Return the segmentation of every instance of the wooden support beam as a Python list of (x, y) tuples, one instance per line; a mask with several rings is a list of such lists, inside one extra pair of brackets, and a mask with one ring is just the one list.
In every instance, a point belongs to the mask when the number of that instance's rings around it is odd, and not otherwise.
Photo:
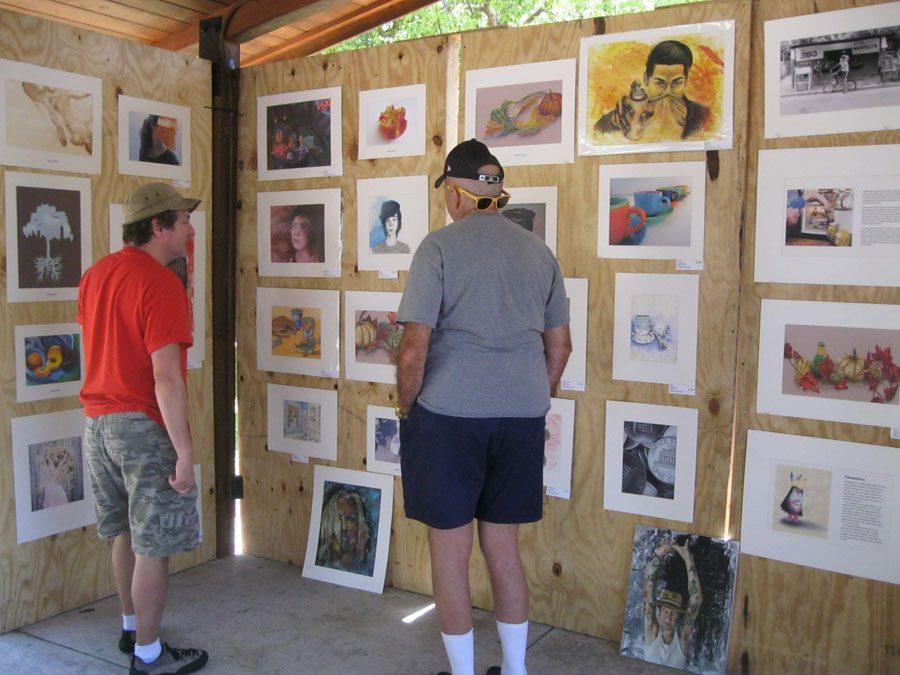
[(385, 0), (362, 8), (335, 21), (305, 33), (290, 43), (256, 55), (247, 59), (242, 63), (242, 67), (257, 65), (269, 62), (301, 57), (310, 55), (363, 33), (382, 24), (399, 18), (409, 13), (432, 4), (437, 0)]
[[(205, 18), (209, 19), (233, 13), (232, 17), (227, 26), (225, 38), (230, 42), (237, 44), (243, 43), (318, 13), (339, 7), (347, 4), (347, 0), (248, 0), (244, 2), (236, 2)], [(198, 21), (155, 42), (154, 46), (174, 51), (179, 51), (198, 43), (200, 22)]]

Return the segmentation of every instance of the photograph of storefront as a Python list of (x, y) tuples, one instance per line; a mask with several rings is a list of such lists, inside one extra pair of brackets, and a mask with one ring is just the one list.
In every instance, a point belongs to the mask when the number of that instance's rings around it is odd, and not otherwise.
[(897, 105), (900, 101), (900, 67), (898, 63), (898, 47), (900, 43), (900, 26), (896, 26), (805, 38), (781, 42), (781, 111), (783, 115)]

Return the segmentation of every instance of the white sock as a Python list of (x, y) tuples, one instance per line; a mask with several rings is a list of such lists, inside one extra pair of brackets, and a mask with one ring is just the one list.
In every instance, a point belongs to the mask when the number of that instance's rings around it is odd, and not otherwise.
[(158, 637), (155, 642), (145, 645), (136, 644), (134, 651), (135, 656), (141, 659), (146, 664), (152, 663), (154, 661), (161, 655), (161, 645)]
[(497, 624), (503, 655), (503, 661), (501, 669), (502, 675), (527, 675), (525, 661), (528, 633), (528, 621), (516, 624), (504, 623), (498, 620)]
[(441, 633), (448, 658), (452, 675), (474, 675), (474, 633), (472, 628), (467, 633), (459, 635), (450, 635)]
[(123, 630), (130, 631), (136, 631), (136, 615), (134, 614), (126, 615), (128, 614), (122, 614), (122, 620)]

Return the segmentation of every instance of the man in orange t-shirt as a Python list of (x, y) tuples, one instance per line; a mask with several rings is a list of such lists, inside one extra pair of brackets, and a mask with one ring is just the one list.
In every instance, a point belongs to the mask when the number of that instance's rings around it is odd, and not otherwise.
[(118, 648), (132, 655), (130, 673), (193, 672), (207, 663), (207, 652), (195, 649), (175, 649), (159, 642), (159, 630), (167, 592), (169, 556), (196, 549), (201, 539), (194, 476), (194, 451), (189, 427), (186, 382), (186, 351), (193, 341), (188, 299), (182, 281), (166, 265), (186, 255), (186, 248), (194, 233), (189, 219), (199, 200), (182, 197), (169, 184), (151, 183), (135, 190), (125, 199), (124, 249), (101, 259), (84, 274), (79, 287), (78, 320), (84, 329), (85, 377), (81, 397), (86, 417), (86, 452), (100, 536), (111, 539), (114, 575), (123, 612), (123, 628)]

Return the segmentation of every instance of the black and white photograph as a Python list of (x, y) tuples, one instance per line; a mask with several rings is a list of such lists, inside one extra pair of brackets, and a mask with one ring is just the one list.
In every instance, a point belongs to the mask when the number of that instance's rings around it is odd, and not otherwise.
[(739, 554), (739, 542), (664, 529), (637, 525), (635, 529), (631, 567), (621, 645), (621, 655), (694, 673), (725, 673)]

